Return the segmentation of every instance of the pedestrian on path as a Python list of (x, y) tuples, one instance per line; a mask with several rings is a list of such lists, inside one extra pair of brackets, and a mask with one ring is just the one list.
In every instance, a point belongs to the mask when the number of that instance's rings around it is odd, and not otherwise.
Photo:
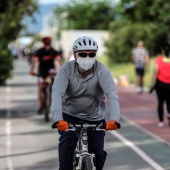
[(151, 84), (151, 88), (155, 87), (156, 92), (158, 101), (157, 111), (159, 120), (158, 127), (163, 127), (164, 125), (164, 102), (166, 102), (167, 114), (168, 122), (170, 127), (170, 45), (167, 44), (162, 47), (162, 55), (157, 57), (154, 62), (155, 66), (154, 68), (152, 80)]
[(142, 93), (143, 91), (144, 80), (144, 76), (146, 69), (148, 72), (149, 68), (149, 53), (147, 49), (145, 48), (144, 47), (144, 42), (140, 40), (139, 42), (138, 40), (137, 47), (132, 50), (132, 54), (131, 59), (134, 64), (136, 74), (137, 78), (137, 84), (138, 88), (137, 89), (138, 93)]

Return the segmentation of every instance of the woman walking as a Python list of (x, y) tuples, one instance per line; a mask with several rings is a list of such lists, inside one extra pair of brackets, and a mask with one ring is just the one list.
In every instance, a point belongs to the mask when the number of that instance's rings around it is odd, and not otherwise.
[(157, 57), (154, 62), (155, 64), (152, 80), (152, 86), (156, 85), (155, 86), (156, 94), (157, 94), (158, 104), (157, 108), (158, 116), (159, 120), (158, 127), (163, 127), (164, 125), (164, 102), (166, 103), (167, 115), (168, 123), (170, 127), (170, 45), (167, 44), (162, 47), (162, 55)]

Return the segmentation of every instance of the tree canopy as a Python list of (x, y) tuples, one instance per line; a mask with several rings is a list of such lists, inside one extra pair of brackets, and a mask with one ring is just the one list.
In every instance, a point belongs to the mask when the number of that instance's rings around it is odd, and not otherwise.
[(150, 55), (152, 56), (160, 53), (160, 48), (163, 43), (167, 43), (169, 40), (169, 36), (170, 30), (169, 26), (170, 22), (170, 16), (167, 14), (170, 8), (170, 4), (168, 0), (163, 1), (161, 0), (149, 1), (151, 0), (132, 0), (134, 1), (126, 0), (121, 0), (119, 4), (115, 8), (115, 16), (118, 16), (116, 20), (110, 24), (110, 31), (111, 35), (109, 40), (106, 44), (106, 47), (108, 47), (107, 55), (115, 62), (126, 62), (130, 61), (130, 57), (132, 48), (136, 45), (138, 40), (143, 40), (145, 43), (145, 47), (150, 51)]
[(14, 0), (16, 1), (10, 0), (1, 0), (0, 7), (0, 40), (1, 38), (0, 47), (0, 65), (1, 63), (0, 72), (0, 85), (5, 84), (7, 78), (11, 76), (10, 75), (12, 67), (12, 59), (10, 51), (8, 49), (8, 44), (13, 40), (15, 40), (20, 31), (24, 26), (21, 23), (22, 20), (24, 16), (28, 15), (31, 16), (32, 14), (36, 9), (37, 5), (35, 1), (33, 0)]
[(11, 0), (5, 1), (7, 0), (1, 0), (0, 7), (0, 23), (1, 21), (0, 30), (0, 36), (4, 37), (9, 41), (15, 39), (18, 34), (23, 27), (22, 23), (21, 25), (21, 20), (27, 15), (31, 16), (34, 11), (36, 10), (36, 6), (35, 1), (31, 0), (26, 0), (28, 1), (22, 0), (14, 0), (16, 1)]
[[(71, 0), (64, 6), (57, 6), (56, 10), (55, 11), (58, 18), (59, 24), (58, 22), (59, 26), (60, 29), (64, 27), (66, 29), (80, 29), (107, 30), (109, 27), (109, 23), (114, 20), (113, 9), (114, 4), (113, 4), (111, 0), (80, 0)], [(64, 23), (68, 22), (67, 23), (67, 24)]]

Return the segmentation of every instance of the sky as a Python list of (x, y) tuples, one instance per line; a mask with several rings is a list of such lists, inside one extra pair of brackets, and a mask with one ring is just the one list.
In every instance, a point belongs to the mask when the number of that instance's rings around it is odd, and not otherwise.
[[(47, 4), (52, 3), (61, 3), (62, 4), (70, 0), (36, 0), (41, 4), (45, 4), (49, 3)], [(111, 0), (114, 2), (118, 2), (120, 0)]]
[(64, 3), (68, 1), (69, 0), (39, 0), (37, 1), (41, 4), (57, 3)]

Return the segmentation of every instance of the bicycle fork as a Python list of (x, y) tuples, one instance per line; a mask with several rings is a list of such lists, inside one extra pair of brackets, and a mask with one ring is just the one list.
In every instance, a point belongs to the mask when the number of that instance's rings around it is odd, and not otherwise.
[(84, 154), (76, 153), (75, 157), (76, 163), (75, 161), (76, 167), (75, 169), (78, 170), (82, 170), (83, 162), (83, 157), (87, 156), (87, 154), (90, 158), (92, 167), (93, 170), (96, 170), (96, 165), (95, 167), (96, 161), (95, 154), (83, 153)]
[(96, 161), (95, 154), (91, 153), (93, 154), (88, 153), (88, 137), (87, 132), (81, 132), (79, 138), (77, 149), (75, 151), (75, 166), (76, 164), (75, 168), (76, 166), (75, 170), (82, 170), (83, 166), (83, 158), (86, 156), (90, 157), (92, 168), (92, 170), (96, 170)]

